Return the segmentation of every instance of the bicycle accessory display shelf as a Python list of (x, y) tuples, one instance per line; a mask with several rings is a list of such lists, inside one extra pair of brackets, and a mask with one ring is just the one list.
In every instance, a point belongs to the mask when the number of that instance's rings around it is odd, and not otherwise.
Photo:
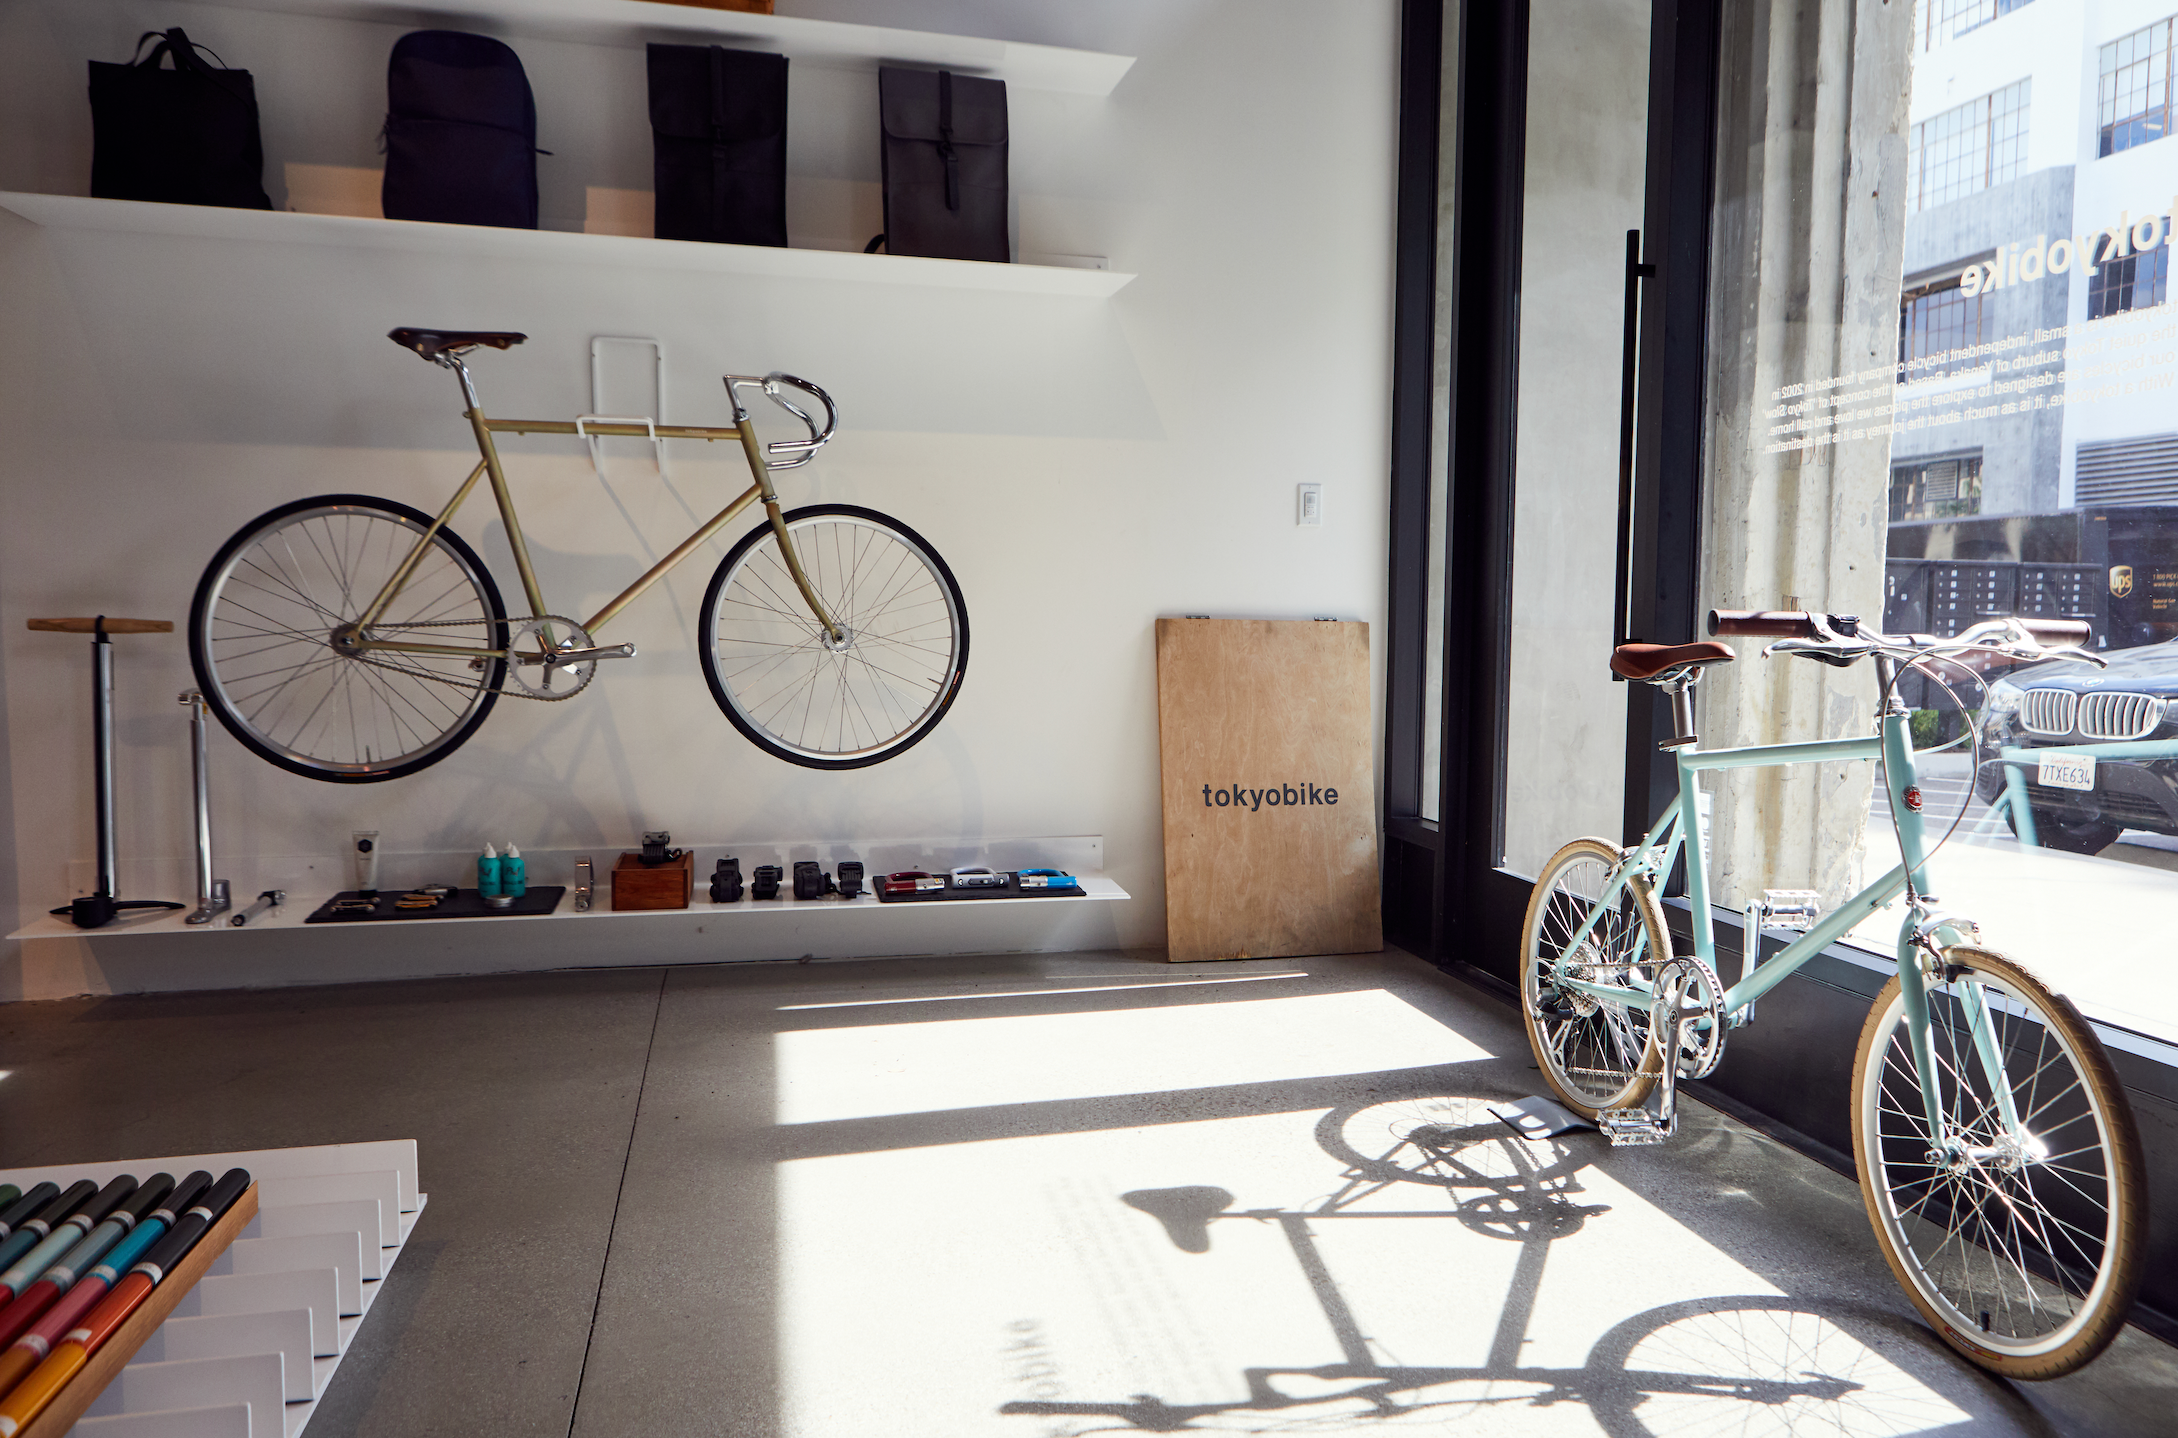
[[(934, 875), (946, 879), (945, 888), (911, 893), (880, 894), (880, 901), (887, 904), (919, 904), (994, 900), (1079, 899), (1090, 897), (1087, 878), (1074, 875), (1080, 887), (1055, 890), (1020, 888), (1016, 870), (1002, 873), (1004, 885), (984, 887), (959, 887), (947, 875)], [(880, 885), (885, 875), (876, 875), (871, 882)]]
[(880, 65), (900, 64), (997, 78), (1019, 87), (1098, 97), (1109, 95), (1135, 62), (1131, 56), (908, 29), (625, 0), (271, 0), (215, 0), (223, 7), (417, 26), (434, 23), (464, 30), (487, 18), (493, 34), (639, 46), (649, 40), (720, 45), (784, 54), (795, 64), (876, 72)]
[(493, 907), (476, 889), (455, 889), (430, 909), (402, 909), (396, 903), (407, 890), (381, 889), (377, 894), (372, 911), (334, 911), (333, 904), (360, 899), (360, 891), (341, 891), (312, 911), (301, 921), (308, 924), (390, 921), (413, 922), (431, 919), (495, 918), (549, 915), (558, 907), (567, 889), (563, 885), (529, 886), (525, 894), (504, 907)]
[[(255, 1182), (46, 1410), (25, 1428), (21, 1438), (57, 1438), (72, 1430), (77, 1438), (169, 1432), (162, 1414), (232, 1407), (231, 1415), (191, 1414), (185, 1432), (219, 1438), (300, 1438), (428, 1201), (417, 1189), (417, 1150), (411, 1139), (0, 1170), (0, 1179), (27, 1188), (42, 1180), (108, 1179), (115, 1175), (247, 1169)], [(76, 1390), (95, 1375), (98, 1388)]]
[(763, 278), (865, 283), (1102, 298), (1118, 291), (1135, 278), (1132, 273), (1013, 263), (1005, 264), (822, 250), (733, 245), (545, 230), (526, 230), (277, 211), (257, 211), (0, 191), (0, 208), (49, 229), (107, 231), (218, 240), (330, 246), (486, 258), (751, 275)]

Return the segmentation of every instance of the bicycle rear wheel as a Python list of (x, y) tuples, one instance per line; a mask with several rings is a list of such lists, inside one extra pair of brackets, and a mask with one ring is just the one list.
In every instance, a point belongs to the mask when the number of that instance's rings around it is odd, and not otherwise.
[(818, 505), (790, 511), (783, 517), (810, 585), (847, 636), (844, 645), (831, 645), (798, 590), (768, 523), (745, 534), (718, 567), (705, 598), (699, 647), (705, 676), (720, 707), (746, 738), (777, 757), (812, 768), (847, 769), (874, 764), (905, 751), (937, 726), (958, 693), (968, 653), (968, 620), (960, 590), (946, 564), (923, 538), (901, 523), (874, 511), (846, 505)]
[[(290, 772), (329, 782), (379, 782), (412, 773), (445, 757), (469, 737), (493, 708), (505, 670), (504, 659), (340, 649), (335, 631), (359, 617), (429, 528), (432, 517), (393, 501), (355, 495), (334, 495), (296, 501), (267, 513), (235, 535), (218, 553), (200, 581), (190, 613), (190, 651), (198, 686), (221, 723), (254, 753)], [(404, 586), (370, 630), (371, 638), (504, 650), (507, 630), (502, 599), (481, 560), (463, 540), (443, 528), (430, 543)]]
[(1661, 908), (1645, 879), (1631, 878), (1576, 945), (1572, 938), (1598, 906), (1624, 852), (1603, 839), (1587, 838), (1570, 841), (1553, 856), (1535, 885), (1524, 922), (1520, 974), (1523, 1018), (1541, 1071), (1562, 1102), (1591, 1121), (1603, 1110), (1639, 1104), (1661, 1074), (1646, 1008), (1612, 1005), (1557, 987), (1561, 975), (1599, 984), (1650, 986), (1657, 968), (1671, 953)]
[[(2145, 1191), (2138, 1137), (2128, 1105), (2099, 1043), (2075, 1008), (2014, 963), (1990, 952), (1960, 946), (1946, 951), (1942, 982), (1928, 986), (1928, 1023), (1942, 1131), (1930, 1134), (1900, 980), (1894, 976), (1877, 996), (1863, 1032), (1855, 1069), (1854, 1144), (1864, 1202), (1886, 1259), (1908, 1296), (1946, 1342), (1980, 1367), (2016, 1379), (2046, 1379), (2072, 1372), (2094, 1358), (2121, 1328), (2136, 1288), (2145, 1223)], [(1999, 1078), (2024, 1131), (2024, 1143), (2012, 1137), (1983, 1047), (2000, 1059)], [(1977, 1046), (1975, 1006), (1986, 1015)]]

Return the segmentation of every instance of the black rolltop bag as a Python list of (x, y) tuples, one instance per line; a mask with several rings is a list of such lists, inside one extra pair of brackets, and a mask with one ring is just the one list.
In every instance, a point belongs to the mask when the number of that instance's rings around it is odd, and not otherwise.
[(941, 72), (884, 68), (880, 70), (880, 93), (885, 249), (893, 254), (1003, 262), (1011, 260), (1008, 227), (1008, 128), (1005, 82)]
[(785, 56), (717, 47), (651, 44), (647, 48), (649, 103), (654, 145), (655, 234), (656, 238), (784, 247), (787, 243), (785, 194), (788, 61)]

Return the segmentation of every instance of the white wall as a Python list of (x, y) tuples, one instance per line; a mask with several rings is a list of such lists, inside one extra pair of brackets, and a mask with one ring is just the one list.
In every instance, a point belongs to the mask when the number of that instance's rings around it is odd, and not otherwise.
[[(643, 651), (565, 706), (506, 701), (465, 749), (423, 774), (377, 786), (328, 786), (278, 772), (215, 733), (216, 825), (231, 855), (330, 854), (354, 827), (378, 827), (389, 850), (461, 850), (487, 839), (607, 853), (655, 827), (702, 848), (773, 838), (1103, 834), (1109, 872), (1138, 898), (1119, 907), (1118, 942), (1154, 948), (1163, 935), (1152, 620), (1161, 613), (1381, 619), (1383, 584), (1396, 9), (1388, 0), (1341, 5), (1337, 24), (1303, 0), (1201, 0), (1185, 6), (1007, 6), (929, 1), (914, 8), (812, 3), (805, 12), (1118, 49), (1139, 41), (1142, 59), (1107, 101), (1013, 90), (1013, 158), (1022, 250), (1098, 254), (1141, 277), (1110, 301), (471, 260), (421, 254), (46, 230), (0, 215), (1, 618), (13, 875), (25, 917), (66, 899), (92, 853), (84, 643), (23, 630), (27, 615), (105, 613), (184, 619), (198, 575), (221, 541), (258, 513), (299, 495), (355, 490), (430, 505), (470, 464), (451, 380), (381, 337), (394, 324), (525, 329), (529, 344), (476, 365), (488, 410), (559, 417), (587, 408), (587, 343), (594, 334), (658, 335), (672, 358), (668, 413), (687, 423), (718, 414), (715, 373), (786, 368), (832, 388), (845, 414), (841, 436), (788, 494), (882, 508), (923, 532), (956, 570), (973, 618), (972, 653), (961, 698), (937, 733), (899, 760), (848, 774), (817, 773), (770, 760), (738, 737), (707, 695), (691, 644), (714, 555), (697, 561), (615, 627)], [(84, 59), (124, 56), (140, 30), (177, 22), (258, 77), (272, 181), (286, 162), (367, 164), (392, 27), (136, 0), (18, 0), (0, 11), (0, 188), (85, 190)], [(729, 465), (676, 453), (671, 487), (629, 452), (603, 492), (577, 450), (530, 440), (515, 462), (526, 530), (554, 605), (580, 613), (602, 601), (739, 484)], [(119, 663), (123, 857), (187, 884), (188, 768), (178, 691), (192, 683), (181, 636), (124, 641)], [(640, 52), (515, 39), (552, 132), (564, 112), (640, 109)], [(547, 198), (647, 177), (647, 136), (600, 119), (546, 166)], [(836, 124), (833, 148), (799, 145), (795, 181), (875, 182), (875, 140)], [(5, 959), (0, 996), (100, 985), (96, 969), (41, 970), (43, 943)], [(514, 589), (496, 519), (475, 508), (458, 525)], [(1294, 526), (1294, 483), (1326, 484), (1325, 526)], [(797, 97), (852, 94), (845, 77), (797, 70)], [(561, 940), (539, 963), (582, 962)]]

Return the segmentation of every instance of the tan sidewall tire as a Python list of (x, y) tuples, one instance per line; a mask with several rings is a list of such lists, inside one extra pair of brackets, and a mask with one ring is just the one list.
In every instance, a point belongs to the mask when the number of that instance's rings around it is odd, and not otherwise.
[[(1520, 1010), (1537, 1066), (1559, 1102), (1592, 1122), (1604, 1109), (1641, 1104), (1656, 1084), (1660, 1069), (1653, 1034), (1644, 1049), (1639, 1073), (1611, 1102), (1598, 1105), (1568, 1090), (1556, 1077), (1543, 1035), (1530, 1005), (1530, 976), (1536, 961), (1537, 929), (1554, 880), (1560, 869), (1577, 857), (1594, 858), (1609, 867), (1621, 861), (1625, 851), (1603, 839), (1590, 837), (1572, 840), (1554, 854), (1536, 883), (1524, 918), (1518, 972)], [(1662, 909), (1646, 882), (1634, 879), (1628, 883), (1657, 961), (1670, 956), (1671, 950)]]
[(2078, 1062), (2081, 1074), (2105, 1119), (2110, 1150), (2111, 1190), (2118, 1222), (2109, 1257), (2115, 1273), (2098, 1311), (2069, 1341), (2047, 1353), (2026, 1357), (1993, 1351), (1953, 1327), (1921, 1293), (1906, 1259), (1894, 1247), (1876, 1186), (1877, 1163), (1871, 1147), (1864, 1087), (1876, 1043), (1889, 1032), (1902, 985), (1895, 974), (1877, 995), (1859, 1040), (1853, 1075), (1852, 1122), (1855, 1162), (1865, 1209), (1885, 1260), (1908, 1298), (1946, 1342), (1979, 1367), (2017, 1381), (2051, 1379), (2073, 1372), (2093, 1360), (2122, 1329), (2137, 1289), (2145, 1225), (2145, 1182), (2136, 1125), (2121, 1087), (2097, 1038), (2073, 1005), (2010, 960), (1982, 949), (1955, 945), (1945, 956), (2032, 997)]

